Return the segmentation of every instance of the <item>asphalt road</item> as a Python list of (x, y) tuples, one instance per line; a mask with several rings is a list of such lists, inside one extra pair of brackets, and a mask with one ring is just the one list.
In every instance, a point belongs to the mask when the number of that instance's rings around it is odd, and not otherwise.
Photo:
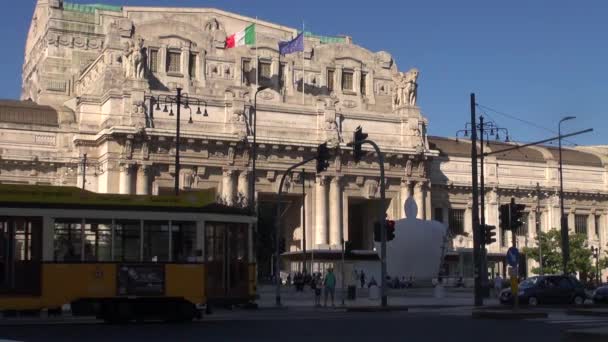
[(219, 313), (201, 321), (183, 324), (152, 323), (120, 325), (90, 324), (43, 324), (27, 326), (0, 326), (0, 340), (4, 339), (22, 341), (84, 341), (88, 342), (101, 341), (243, 341), (330, 341), (334, 342), (377, 341), (387, 340), (394, 341), (490, 341), (494, 342), (533, 341), (559, 341), (563, 326), (534, 321), (509, 321), (475, 320), (466, 315), (453, 316), (430, 312), (349, 313), (345, 312), (321, 311), (296, 312), (289, 310), (277, 311), (249, 311), (230, 313)]

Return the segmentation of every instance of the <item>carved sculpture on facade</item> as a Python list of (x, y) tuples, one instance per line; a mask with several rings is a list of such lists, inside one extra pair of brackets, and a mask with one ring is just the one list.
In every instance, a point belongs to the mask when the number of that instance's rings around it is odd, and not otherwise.
[(211, 46), (217, 48), (224, 48), (227, 35), (225, 30), (221, 24), (216, 18), (212, 18), (204, 24), (204, 29), (208, 34)]
[(417, 97), (417, 80), (419, 73), (418, 69), (413, 68), (405, 73), (399, 72), (393, 75), (393, 80), (394, 84), (393, 89), (393, 108), (396, 108), (404, 106), (415, 106)]
[(124, 51), (122, 58), (122, 62), (125, 73), (125, 77), (139, 80), (144, 79), (145, 74), (145, 70), (146, 58), (144, 48), (144, 40), (140, 37), (130, 40), (126, 43)]

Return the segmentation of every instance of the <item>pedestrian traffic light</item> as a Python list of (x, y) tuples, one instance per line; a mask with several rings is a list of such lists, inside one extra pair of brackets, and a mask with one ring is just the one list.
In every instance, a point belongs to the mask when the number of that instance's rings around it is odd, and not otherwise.
[(504, 204), (499, 207), (499, 227), (504, 231), (509, 230), (511, 225), (510, 222), (510, 205), (508, 204)]
[(386, 236), (386, 240), (389, 241), (393, 240), (395, 237), (395, 221), (391, 220), (386, 220), (386, 230), (387, 234)]
[(511, 199), (510, 210), (510, 226), (512, 230), (515, 230), (523, 225), (525, 205), (521, 204), (515, 204), (515, 202), (513, 198)]
[(374, 225), (374, 241), (377, 242), (381, 242), (381, 223), (379, 222), (375, 222)]
[(318, 146), (318, 148), (316, 161), (317, 161), (316, 165), (316, 169), (317, 173), (320, 173), (326, 170), (329, 166), (330, 153), (326, 143), (324, 143)]
[(495, 242), (496, 242), (496, 234), (495, 229), (496, 231), (496, 226), (488, 225), (484, 225), (484, 239), (485, 245), (489, 245)]
[(362, 156), (362, 143), (368, 136), (368, 134), (362, 132), (362, 130), (361, 126), (358, 126), (355, 130), (353, 134), (353, 143), (352, 141), (353, 149), (353, 155), (355, 162), (359, 162), (361, 160)]

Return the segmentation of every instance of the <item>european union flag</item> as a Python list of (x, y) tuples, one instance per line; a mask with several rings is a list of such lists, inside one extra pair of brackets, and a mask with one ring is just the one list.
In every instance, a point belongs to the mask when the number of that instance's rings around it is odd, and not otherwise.
[(296, 38), (295, 38), (290, 41), (284, 42), (279, 42), (279, 51), (281, 55), (284, 55), (300, 51), (304, 51), (304, 36), (302, 31)]

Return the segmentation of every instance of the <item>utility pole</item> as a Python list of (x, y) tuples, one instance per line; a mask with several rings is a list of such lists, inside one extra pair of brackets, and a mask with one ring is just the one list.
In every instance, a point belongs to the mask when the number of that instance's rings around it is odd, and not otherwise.
[(536, 192), (537, 202), (535, 214), (536, 216), (536, 229), (538, 241), (539, 254), (540, 274), (540, 275), (544, 275), (543, 270), (542, 245), (540, 233), (541, 234), (542, 234), (541, 230), (540, 213), (540, 201), (541, 189), (539, 183), (540, 182), (537, 182), (536, 187)]
[(472, 217), (474, 248), (473, 252), (474, 262), (474, 302), (475, 306), (483, 306), (483, 298), (481, 292), (481, 276), (480, 272), (481, 260), (480, 246), (481, 246), (479, 227), (478, 186), (477, 153), (476, 105), (475, 98), (475, 94), (471, 92), (470, 99), (471, 121), (471, 153), (472, 175)]

